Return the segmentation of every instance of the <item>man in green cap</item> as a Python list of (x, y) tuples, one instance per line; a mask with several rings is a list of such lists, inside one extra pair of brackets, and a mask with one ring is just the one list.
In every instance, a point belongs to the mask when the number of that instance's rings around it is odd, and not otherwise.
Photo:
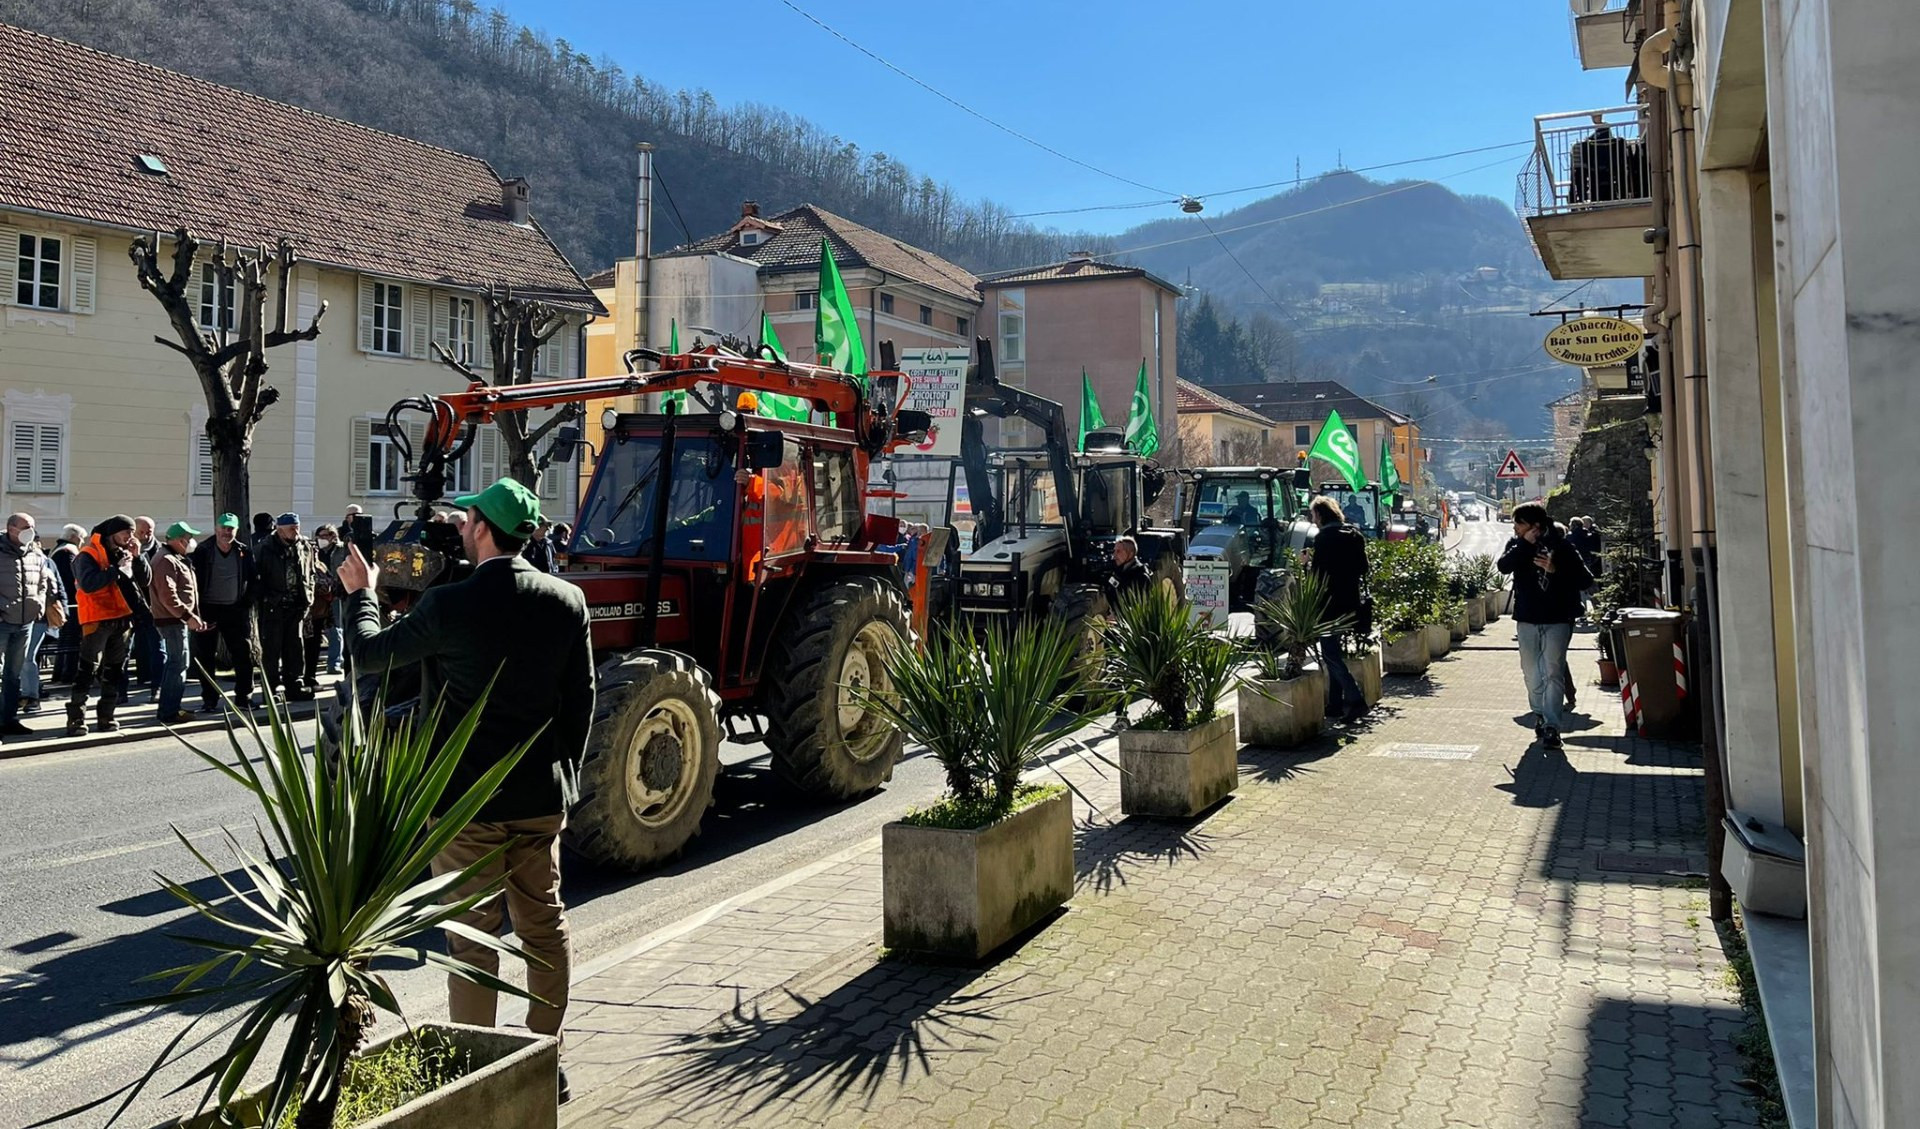
[(183, 521), (177, 521), (165, 530), (165, 539), (151, 564), (150, 605), (160, 644), (160, 676), (156, 698), (159, 721), (172, 724), (193, 720), (196, 715), (182, 708), (188, 665), (189, 632), (203, 632), (208, 627), (201, 617), (197, 578), (191, 558), (200, 531)]
[[(377, 596), (378, 570), (353, 546), (339, 569), (351, 676), (384, 675), (394, 668), (419, 663), (423, 705), (440, 707), (443, 738), (493, 685), (494, 689), (445, 793), (450, 802), (510, 750), (533, 737), (532, 745), (477, 817), (433, 863), (436, 874), (459, 871), (504, 844), (495, 874), (504, 873), (506, 911), (521, 942), (545, 966), (529, 965), (526, 987), (539, 1001), (530, 1006), (526, 1025), (540, 1034), (559, 1034), (568, 998), (570, 946), (560, 887), (559, 840), (569, 806), (578, 798), (578, 774), (594, 709), (595, 689), (588, 610), (580, 589), (532, 567), (519, 552), (542, 520), (536, 495), (514, 479), (502, 479), (480, 493), (454, 499), (467, 515), (461, 538), (474, 571), (464, 581), (426, 589), (409, 612), (384, 630)], [(450, 1019), (487, 1027), (495, 1022), (495, 992), (449, 976)], [(499, 967), (495, 951), (449, 933), (449, 955), (492, 973)], [(501, 923), (501, 896), (497, 893), (461, 918), (468, 926), (492, 934)]]
[(252, 609), (257, 581), (257, 569), (250, 549), (239, 533), (240, 519), (234, 513), (223, 513), (215, 521), (215, 538), (201, 543), (192, 554), (203, 618), (210, 628), (193, 636), (195, 664), (198, 668), (203, 712), (214, 713), (219, 709), (216, 657), (218, 645), (224, 642), (235, 672), (232, 699), (237, 709), (250, 710), (257, 648), (254, 638)]

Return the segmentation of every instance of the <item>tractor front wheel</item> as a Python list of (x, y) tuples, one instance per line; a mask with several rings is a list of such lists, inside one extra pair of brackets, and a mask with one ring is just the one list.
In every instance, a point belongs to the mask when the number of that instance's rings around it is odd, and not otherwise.
[(870, 793), (889, 780), (905, 743), (898, 729), (860, 706), (862, 693), (887, 694), (892, 686), (886, 670), (886, 657), (909, 638), (908, 622), (899, 590), (879, 578), (861, 577), (825, 585), (808, 595), (781, 628), (766, 673), (765, 712), (768, 718), (768, 742), (776, 775), (806, 794), (823, 799), (845, 799)]
[(676, 856), (697, 832), (710, 803), (719, 766), (718, 700), (704, 671), (689, 657), (668, 651), (644, 650), (632, 654), (601, 677), (593, 723), (581, 769), (581, 797), (571, 811), (566, 837), (569, 846), (596, 862), (636, 871)]

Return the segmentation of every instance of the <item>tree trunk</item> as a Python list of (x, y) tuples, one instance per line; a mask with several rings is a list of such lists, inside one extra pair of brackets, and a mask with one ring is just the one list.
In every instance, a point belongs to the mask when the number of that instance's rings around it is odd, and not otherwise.
[(524, 413), (495, 417), (505, 451), (508, 475), (537, 493), (539, 472), (536, 465), (534, 448), (527, 436), (527, 419)]
[(249, 462), (251, 441), (251, 428), (242, 426), (235, 417), (209, 419), (206, 428), (210, 443), (213, 481), (213, 504), (215, 513), (233, 513), (246, 520), (251, 511)]

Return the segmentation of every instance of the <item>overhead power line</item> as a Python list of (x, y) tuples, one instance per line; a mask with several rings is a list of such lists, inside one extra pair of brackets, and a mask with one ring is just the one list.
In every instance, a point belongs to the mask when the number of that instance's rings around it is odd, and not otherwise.
[[(1456, 150), (1451, 152), (1402, 159), (1354, 168), (1339, 168), (1311, 175), (1195, 195), (1195, 199), (1204, 200), (1276, 188), (1294, 187), (1315, 181), (1333, 172), (1361, 173), (1436, 161), (1456, 157), (1534, 145), (1533, 139)], [(1008, 217), (1014, 219), (1117, 210), (1127, 210), (1163, 206), (1178, 200), (1158, 199), (1117, 204), (1095, 205), (1021, 213)]]
[(1013, 137), (1060, 159), (1107, 178), (1168, 197), (1178, 197), (1175, 193), (1099, 167), (1057, 149), (994, 119), (928, 83), (854, 40), (799, 6), (791, 0), (780, 0), (787, 8), (870, 59), (963, 112)]

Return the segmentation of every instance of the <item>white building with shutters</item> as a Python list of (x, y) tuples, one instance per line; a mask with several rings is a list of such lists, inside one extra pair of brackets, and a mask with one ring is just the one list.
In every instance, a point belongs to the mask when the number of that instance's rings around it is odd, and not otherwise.
[[(9, 130), (0, 143), (0, 404), (0, 511), (32, 513), (44, 532), (70, 520), (88, 526), (116, 512), (210, 523), (212, 507), (204, 393), (185, 358), (154, 341), (174, 334), (156, 298), (141, 289), (126, 251), (136, 234), (186, 225), (202, 240), (228, 239), (248, 245), (291, 239), (301, 259), (290, 290), (300, 324), (327, 304), (319, 338), (269, 350), (267, 381), (280, 395), (256, 428), (250, 471), (255, 512), (299, 512), (311, 525), (338, 519), (350, 502), (383, 516), (407, 501), (400, 445), (384, 423), (390, 405), (410, 395), (461, 390), (464, 378), (430, 357), (430, 342), (487, 367), (484, 288), (501, 284), (578, 311), (578, 320), (543, 348), (534, 365), (539, 376), (581, 372), (581, 327), (603, 311), (584, 282), (531, 218), (527, 183), (502, 179), (480, 160), (0, 24), (0, 105), (8, 106)], [(489, 426), (454, 473), (455, 490), (485, 483), (505, 471), (497, 436)], [(207, 273), (197, 280), (199, 321), (209, 331), (232, 317), (233, 297)], [(541, 492), (556, 517), (573, 513), (573, 468), (556, 465), (542, 478)], [(197, 107), (192, 116), (161, 113), (179, 104)]]

